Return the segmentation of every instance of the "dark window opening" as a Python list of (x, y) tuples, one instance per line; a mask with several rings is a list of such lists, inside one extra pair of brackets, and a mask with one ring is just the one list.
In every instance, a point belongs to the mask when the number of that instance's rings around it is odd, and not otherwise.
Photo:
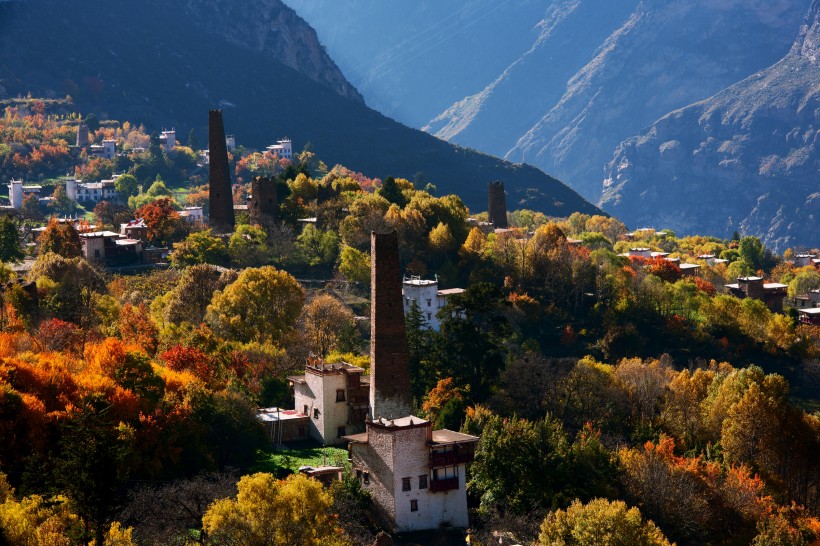
[(402, 478), (402, 491), (410, 491), (411, 489), (411, 479), (408, 477), (404, 477), (406, 478)]
[(337, 389), (336, 394), (336, 402), (344, 402), (346, 399), (345, 389)]
[(345, 427), (343, 426), (339, 426), (337, 429), (337, 437), (340, 438), (345, 435)]
[(411, 512), (417, 512), (418, 510), (418, 501), (414, 499), (410, 501), (410, 508)]
[(319, 417), (319, 409), (317, 408), (316, 407), (313, 411), (313, 415), (314, 419), (318, 419)]
[(419, 477), (419, 489), (427, 489), (428, 485), (428, 476), (426, 475), (422, 475), (420, 476)]

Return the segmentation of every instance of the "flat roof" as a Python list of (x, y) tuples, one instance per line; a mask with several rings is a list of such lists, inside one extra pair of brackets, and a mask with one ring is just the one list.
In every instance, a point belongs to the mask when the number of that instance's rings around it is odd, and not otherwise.
[(680, 265), (679, 263), (679, 268), (683, 270), (688, 269), (697, 269), (701, 267), (701, 266), (697, 264), (685, 263), (681, 263)]
[(342, 439), (346, 440), (350, 442), (359, 443), (368, 443), (368, 432), (358, 433), (360, 434), (348, 435), (342, 436)]
[(798, 312), (801, 313), (812, 315), (820, 315), (820, 307), (818, 308), (811, 308), (799, 309)]
[(788, 285), (780, 283), (764, 283), (764, 289), (775, 289), (788, 288)]
[(460, 294), (466, 292), (466, 290), (462, 288), (453, 288), (449, 289), (438, 290), (437, 294), (440, 295), (446, 296)]
[(457, 432), (446, 429), (441, 429), (432, 431), (432, 443), (440, 445), (459, 443), (475, 442), (480, 441), (478, 437)]
[(141, 241), (134, 239), (119, 239), (115, 241), (115, 244), (121, 246), (130, 246), (134, 245), (141, 244)]
[(739, 281), (754, 282), (762, 280), (762, 278), (761, 277), (753, 276), (748, 276), (746, 277), (739, 277), (738, 280)]
[(370, 422), (370, 424), (391, 428), (396, 427), (396, 428), (417, 426), (430, 424), (430, 422), (417, 416), (411, 415), (394, 419), (387, 419), (380, 417), (377, 419)]
[(428, 286), (438, 284), (437, 280), (428, 280), (413, 278), (411, 279), (403, 280), (403, 285), (422, 286)]
[(108, 231), (101, 231), (99, 232), (91, 232), (79, 233), (80, 237), (90, 238), (101, 237), (120, 237), (119, 233)]
[(296, 410), (285, 410), (275, 407), (270, 407), (268, 408), (261, 408), (257, 410), (257, 418), (264, 422), (272, 422), (307, 418), (308, 416)]

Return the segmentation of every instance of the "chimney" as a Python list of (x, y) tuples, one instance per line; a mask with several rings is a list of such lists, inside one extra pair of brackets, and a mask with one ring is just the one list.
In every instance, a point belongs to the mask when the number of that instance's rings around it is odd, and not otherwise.
[(209, 225), (218, 233), (231, 233), (234, 229), (235, 220), (233, 205), (232, 188), (223, 121), (221, 110), (209, 110), (209, 166), (210, 170), (209, 185)]
[(493, 224), (494, 228), (500, 228), (505, 229), (508, 227), (507, 218), (507, 214), (504, 183), (500, 181), (489, 182), (488, 191), (488, 211), (489, 221)]
[(412, 409), (409, 372), (409, 358), (402, 301), (402, 280), (399, 262), (398, 241), (396, 233), (378, 234), (374, 232), (371, 236), (371, 280), (370, 409), (372, 419), (396, 419), (410, 415)]

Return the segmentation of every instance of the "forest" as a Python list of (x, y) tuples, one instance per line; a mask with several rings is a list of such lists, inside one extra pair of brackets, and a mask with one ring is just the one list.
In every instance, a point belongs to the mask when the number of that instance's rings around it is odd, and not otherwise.
[[(799, 322), (794, 298), (820, 288), (820, 272), (815, 265), (796, 266), (796, 249), (773, 255), (756, 237), (739, 234), (729, 240), (650, 229), (631, 231), (616, 218), (579, 214), (557, 219), (527, 209), (508, 212), (509, 230), (486, 229), (487, 212), (468, 210), (458, 195), (438, 195), (434, 180), (368, 177), (339, 165), (329, 168), (307, 147), (291, 161), (240, 147), (231, 152), (235, 203), (244, 205), (253, 176), (270, 177), (277, 186), (279, 222), (255, 226), (241, 213), (234, 233), (226, 237), (179, 217), (183, 206), (207, 206), (207, 167), (198, 166), (196, 134), (169, 154), (143, 126), (111, 121), (92, 122), (92, 139), (114, 138), (123, 153), (113, 160), (89, 159), (70, 148), (79, 113), (49, 113), (50, 104), (37, 100), (7, 106), (0, 122), (0, 164), (5, 175), (53, 186), (55, 197), (47, 207), (31, 201), (17, 217), (0, 217), (0, 281), (0, 543), (33, 545), (224, 544), (372, 544), (376, 537), (371, 501), (352, 475), (327, 488), (282, 466), (272, 473), (259, 470), (271, 450), (254, 413), (259, 406), (293, 407), (286, 377), (301, 371), (309, 355), (369, 368), (370, 232), (397, 232), (402, 267), (406, 274), (438, 279), (441, 288), (466, 288), (439, 312), (440, 330), (429, 329), (425, 310), (415, 305), (406, 319), (415, 412), (438, 426), (481, 436), (467, 482), (472, 521), (470, 543), (589, 544), (591, 531), (615, 544), (816, 544), (820, 537), (820, 327)], [(169, 265), (134, 274), (97, 268), (82, 257), (81, 231), (109, 229), (139, 217), (147, 224), (147, 243), (170, 249)], [(122, 203), (100, 202), (91, 210), (59, 210), (60, 177), (68, 171), (92, 181), (120, 172)], [(761, 300), (729, 296), (723, 286), (749, 274), (788, 286), (784, 312), (774, 312)], [(697, 276), (685, 274), (674, 260), (623, 256), (636, 246), (700, 266)], [(86, 216), (77, 226), (47, 218), (71, 212)], [(704, 254), (725, 260), (711, 265)], [(32, 225), (46, 228), (34, 238)]]

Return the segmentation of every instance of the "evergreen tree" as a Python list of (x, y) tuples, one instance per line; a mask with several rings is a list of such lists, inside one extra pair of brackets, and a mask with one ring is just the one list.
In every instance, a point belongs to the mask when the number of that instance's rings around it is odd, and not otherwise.
[(0, 220), (0, 261), (7, 262), (18, 262), (24, 258), (24, 254), (21, 247), (19, 232), (16, 223), (7, 216), (3, 216)]
[(408, 203), (400, 188), (393, 177), (389, 176), (384, 181), (381, 188), (376, 192), (391, 203), (393, 203), (403, 208)]

